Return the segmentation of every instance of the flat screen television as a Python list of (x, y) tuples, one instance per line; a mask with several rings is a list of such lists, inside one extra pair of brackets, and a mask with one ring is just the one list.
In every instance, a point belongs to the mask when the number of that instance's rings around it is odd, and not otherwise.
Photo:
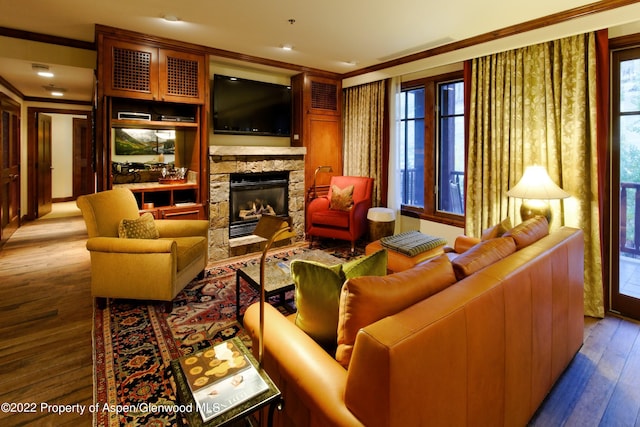
[(212, 94), (213, 125), (214, 133), (222, 134), (278, 136), (286, 137), (290, 136), (292, 107), (291, 102), (291, 90), (289, 86), (275, 84), (214, 74)]

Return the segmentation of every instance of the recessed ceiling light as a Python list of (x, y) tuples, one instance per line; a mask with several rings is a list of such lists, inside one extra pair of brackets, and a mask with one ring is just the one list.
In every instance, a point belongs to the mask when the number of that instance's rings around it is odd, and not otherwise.
[(180, 21), (180, 18), (174, 15), (164, 15), (163, 18), (165, 21), (170, 22), (176, 22)]
[(286, 51), (289, 51), (293, 50), (293, 46), (292, 46), (288, 44), (285, 44), (281, 46), (282, 49)]
[(40, 76), (50, 78), (54, 76), (54, 74), (49, 70), (49, 66), (41, 64), (32, 64), (32, 69)]
[(64, 95), (67, 90), (67, 89), (59, 87), (57, 87), (52, 84), (47, 86), (43, 86), (44, 89), (49, 92), (51, 96), (55, 96), (57, 97), (64, 96)]

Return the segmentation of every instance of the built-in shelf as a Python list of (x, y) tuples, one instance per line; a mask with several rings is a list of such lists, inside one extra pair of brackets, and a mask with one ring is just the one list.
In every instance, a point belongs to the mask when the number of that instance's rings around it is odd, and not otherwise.
[(133, 120), (113, 119), (111, 122), (112, 127), (129, 128), (137, 128), (144, 129), (148, 128), (153, 129), (182, 128), (192, 128), (197, 129), (199, 125), (194, 122), (161, 121), (137, 120)]

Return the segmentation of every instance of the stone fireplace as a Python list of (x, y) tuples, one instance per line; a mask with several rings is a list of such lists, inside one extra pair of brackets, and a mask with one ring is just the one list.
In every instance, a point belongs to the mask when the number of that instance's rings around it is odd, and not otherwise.
[[(276, 212), (276, 215), (289, 216), (296, 235), (296, 240), (304, 240), (304, 211), (305, 203), (304, 158), (307, 149), (303, 147), (264, 147), (242, 146), (210, 146), (210, 201), (209, 260), (213, 261), (228, 258), (231, 253), (230, 249), (240, 237), (234, 236), (244, 235), (255, 226), (259, 213), (252, 213), (254, 200), (248, 206), (246, 200), (239, 200), (235, 205), (240, 203), (242, 208), (232, 205), (237, 195), (232, 196), (232, 185), (239, 184), (242, 192), (250, 192), (240, 195), (245, 198), (259, 199), (255, 210), (267, 207), (258, 205), (267, 204), (273, 209), (284, 210), (283, 206), (276, 206), (281, 202), (286, 204), (286, 212)], [(243, 224), (244, 220), (239, 219), (241, 209), (251, 224)], [(286, 177), (286, 189), (275, 190), (276, 187), (285, 185), (281, 180)], [(281, 190), (285, 194), (276, 197), (275, 192)], [(265, 196), (273, 190), (274, 195)], [(250, 193), (257, 188), (257, 193)]]
[(279, 172), (241, 173), (235, 173), (230, 175), (229, 221), (230, 219), (229, 234), (229, 239), (250, 235), (254, 230), (257, 223), (262, 215), (270, 215), (282, 217), (288, 217), (288, 191), (289, 171)]

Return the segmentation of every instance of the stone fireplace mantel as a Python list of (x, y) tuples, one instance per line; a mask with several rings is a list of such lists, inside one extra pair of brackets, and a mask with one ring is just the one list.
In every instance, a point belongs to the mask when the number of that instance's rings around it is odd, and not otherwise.
[(277, 156), (304, 156), (306, 153), (306, 147), (287, 147), (265, 146), (209, 146), (209, 156), (262, 156), (266, 157)]
[(306, 147), (241, 146), (209, 146), (210, 170), (210, 199), (209, 260), (214, 261), (231, 257), (229, 234), (230, 216), (229, 212), (230, 182), (230, 174), (243, 173), (258, 173), (280, 171), (289, 171), (288, 196), (288, 214), (292, 220), (293, 228), (296, 234), (296, 240), (304, 240), (305, 174), (304, 157), (306, 153)]

